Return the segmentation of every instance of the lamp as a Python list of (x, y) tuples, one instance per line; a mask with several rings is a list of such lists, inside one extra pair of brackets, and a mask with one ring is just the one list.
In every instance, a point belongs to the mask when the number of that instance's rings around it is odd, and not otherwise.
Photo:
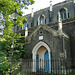
[(13, 20), (16, 21), (19, 15), (17, 12), (16, 8), (15, 10), (11, 15)]
[(14, 43), (14, 33), (15, 29), (14, 25), (15, 27), (15, 22), (17, 19), (17, 18), (19, 15), (16, 10), (15, 8), (15, 11), (11, 14), (12, 18), (14, 21), (13, 29), (13, 33), (12, 44), (11, 48), (12, 48), (11, 60), (10, 71), (9, 75), (12, 75), (12, 69), (13, 59), (13, 55)]

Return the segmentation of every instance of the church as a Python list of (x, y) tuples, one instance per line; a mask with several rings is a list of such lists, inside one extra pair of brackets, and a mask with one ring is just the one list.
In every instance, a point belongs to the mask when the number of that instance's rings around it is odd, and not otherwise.
[[(50, 1), (50, 6), (44, 9), (38, 10), (40, 11), (33, 12), (33, 8), (32, 11), (32, 13), (24, 16), (26, 19), (27, 17), (27, 21), (24, 22), (24, 26), (23, 27), (19, 27), (15, 26), (15, 32), (19, 31), (23, 37), (25, 34), (26, 40), (28, 42), (30, 43), (26, 46), (27, 48), (29, 53), (29, 57), (34, 60), (36, 61), (33, 61), (33, 69), (32, 67), (33, 72), (40, 71), (38, 70), (51, 72), (52, 66), (53, 64), (51, 60), (66, 59), (64, 60), (70, 59), (74, 59), (75, 57), (75, 18), (74, 20), (75, 14), (75, 0), (65, 0), (65, 1), (58, 3), (54, 5), (52, 5), (52, 1)], [(72, 61), (69, 61), (69, 63), (74, 64), (75, 61), (74, 60), (70, 60)], [(37, 61), (45, 61), (47, 60), (49, 61), (40, 63)], [(69, 68), (74, 69), (75, 67), (75, 66), (73, 66)], [(62, 67), (66, 68), (63, 64)], [(55, 64), (54, 62), (55, 66), (53, 67), (56, 67), (56, 62)], [(61, 63), (60, 61), (60, 63), (59, 66)], [(42, 66), (40, 65), (43, 64)]]

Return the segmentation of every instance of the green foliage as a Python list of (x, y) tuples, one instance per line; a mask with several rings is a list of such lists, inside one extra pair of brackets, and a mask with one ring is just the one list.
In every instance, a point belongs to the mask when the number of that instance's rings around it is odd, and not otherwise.
[(18, 26), (22, 27), (23, 26), (23, 22), (27, 20), (27, 19), (21, 16), (18, 17), (16, 22)]
[(23, 58), (24, 56), (27, 52), (26, 46), (27, 44), (25, 42), (25, 37), (20, 37), (19, 39), (15, 40), (14, 53), (14, 57), (13, 58), (17, 60), (20, 58)]
[[(20, 2), (15, 2), (15, 0), (0, 0), (0, 8), (1, 6), (0, 11), (3, 11), (3, 15), (10, 14), (15, 10), (15, 7), (17, 9), (18, 13), (21, 13), (21, 9), (24, 7), (26, 7), (26, 5), (27, 5), (25, 1), (22, 1), (22, 4), (21, 1), (22, 0), (17, 0)], [(33, 4), (35, 2), (32, 0), (27, 0), (28, 2), (28, 4)]]
[[(12, 51), (11, 46), (11, 41), (13, 40), (9, 41), (11, 40), (7, 40), (3, 39), (5, 40), (0, 41), (0, 74), (3, 74), (1, 75), (5, 74), (4, 75), (7, 74), (10, 68), (10, 64), (9, 59), (11, 59), (11, 55)], [(26, 45), (29, 43), (27, 43), (25, 44), (25, 37), (23, 36), (24, 37), (19, 36), (21, 37), (18, 36), (16, 37), (15, 36), (14, 43), (14, 50), (13, 55), (14, 53), (13, 57), (13, 61), (15, 61), (15, 62), (23, 58), (24, 57), (27, 57), (27, 50), (25, 46)], [(16, 63), (13, 63), (13, 67), (14, 69), (14, 64)], [(16, 36), (18, 34), (14, 35)], [(26, 56), (24, 56), (24, 55), (25, 55)]]
[[(26, 7), (26, 6), (25, 2), (21, 3), (20, 4), (20, 0), (19, 0), (19, 4), (18, 2), (15, 2), (15, 0), (0, 0), (0, 13), (2, 10), (3, 17), (3, 21), (2, 21), (4, 28), (5, 26), (4, 31), (4, 35), (0, 37), (2, 38), (6, 38), (9, 39), (7, 38), (12, 39), (10, 35), (12, 35), (12, 30), (14, 22), (9, 15), (11, 15), (11, 13), (13, 13), (15, 9), (16, 7), (16, 9), (19, 14), (19, 16), (16, 22), (16, 25), (22, 27), (23, 26), (23, 22), (27, 20), (26, 19), (25, 17), (22, 17), (22, 13), (21, 9), (24, 7)], [(33, 5), (34, 1), (32, 0), (28, 0), (29, 4), (31, 2)]]
[(7, 74), (8, 72), (9, 66), (10, 68), (10, 63), (8, 62), (7, 55), (8, 55), (7, 51), (8, 51), (10, 47), (9, 46), (9, 41), (8, 43), (5, 39), (5, 41), (0, 41), (0, 74), (3, 75)]
[[(8, 75), (9, 72), (8, 72), (10, 69), (10, 64), (12, 64), (8, 61), (11, 59), (12, 48), (11, 50), (12, 41), (12, 37), (13, 33), (12, 30), (14, 22), (11, 18), (10, 16), (13, 11), (14, 13), (15, 7), (17, 11), (20, 15), (15, 23), (17, 24), (15, 25), (22, 27), (23, 26), (23, 22), (26, 21), (26, 18), (22, 17), (22, 13), (21, 9), (24, 7), (26, 7), (26, 3), (24, 1), (21, 5), (20, 0), (19, 1), (19, 3), (15, 2), (15, 0), (0, 0), (0, 13), (2, 11), (3, 16), (3, 20), (1, 21), (4, 27), (4, 31), (3, 35), (0, 35), (0, 75)], [(18, 34), (16, 33), (15, 32), (14, 39), (14, 50), (13, 61), (17, 61), (18, 59), (22, 59), (22, 56), (23, 58), (25, 53), (26, 55), (27, 48), (26, 50), (25, 45), (24, 38), (19, 37), (21, 36), (19, 32)], [(28, 0), (28, 2), (31, 2), (32, 5), (34, 2), (33, 0)], [(13, 63), (13, 69), (15, 65), (14, 64), (16, 63)]]
[(14, 11), (15, 7), (14, 9), (14, 0), (0, 0), (0, 11), (3, 11), (3, 15), (9, 14), (13, 13), (11, 12)]
[(8, 71), (10, 67), (10, 62), (9, 64), (8, 59), (7, 61), (5, 57), (1, 57), (1, 59), (3, 59), (1, 63), (0, 64), (0, 75), (4, 75), (8, 74)]

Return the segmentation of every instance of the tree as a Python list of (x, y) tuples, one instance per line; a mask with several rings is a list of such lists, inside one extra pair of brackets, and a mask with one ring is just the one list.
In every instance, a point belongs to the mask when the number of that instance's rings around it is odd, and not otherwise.
[[(11, 18), (10, 16), (13, 11), (14, 13), (15, 7), (17, 11), (20, 15), (17, 20), (16, 22), (17, 26), (23, 27), (21, 26), (23, 26), (23, 22), (27, 20), (26, 19), (25, 17), (22, 17), (22, 13), (21, 9), (24, 8), (28, 7), (27, 6), (27, 5), (32, 4), (35, 2), (32, 0), (0, 0), (0, 12), (2, 12), (3, 16), (2, 22), (1, 20), (0, 23), (1, 21), (4, 27), (4, 30), (3, 35), (0, 35), (0, 39), (4, 39), (10, 41), (11, 43), (12, 39), (12, 34), (13, 34), (12, 30), (14, 22)], [(17, 38), (16, 32), (15, 34), (15, 38)], [(19, 35), (20, 35), (20, 34), (19, 33)]]
[[(4, 31), (3, 35), (0, 35), (0, 73), (1, 75), (5, 75), (9, 73), (8, 72), (10, 67), (9, 64), (10, 66), (9, 60), (11, 57), (11, 51), (12, 37), (13, 32), (12, 31), (13, 25), (14, 23), (10, 16), (13, 11), (14, 13), (14, 11), (16, 7), (17, 11), (20, 15), (17, 20), (16, 23), (16, 25), (21, 26), (23, 26), (23, 22), (26, 21), (26, 18), (22, 17), (22, 13), (21, 9), (23, 8), (27, 8), (27, 5), (32, 4), (35, 2), (32, 0), (0, 0), (0, 12), (2, 12), (3, 16), (3, 18), (0, 22), (2, 23), (4, 27)], [(16, 43), (16, 39), (18, 39), (20, 35), (20, 34), (15, 33), (15, 37), (13, 38), (15, 38), (14, 43), (15, 41), (15, 46), (14, 51), (15, 49), (14, 55), (14, 57), (15, 55), (14, 60), (16, 60), (18, 58), (18, 59), (22, 57), (21, 55), (23, 55), (21, 54), (25, 52), (24, 46), (23, 48), (23, 45), (20, 45), (17, 41)], [(21, 56), (16, 58), (15, 58), (18, 54), (18, 56)]]
[[(32, 4), (35, 2), (32, 0), (0, 0), (0, 13), (1, 11), (3, 15), (3, 19), (2, 22), (5, 28), (4, 29), (4, 35), (2, 37), (4, 36), (5, 38), (7, 34), (8, 36), (12, 34), (12, 30), (13, 24), (14, 23), (10, 16), (13, 11), (14, 13), (15, 7), (17, 11), (20, 15), (17, 20), (16, 23), (18, 26), (23, 26), (23, 21), (27, 20), (25, 19), (27, 18), (22, 17), (22, 13), (21, 9), (24, 8), (26, 8), (28, 4)], [(7, 31), (9, 32), (6, 32)], [(7, 36), (7, 38), (8, 38), (8, 37)]]
[(0, 41), (0, 74), (2, 75), (6, 75), (8, 72), (10, 65), (10, 63), (7, 58), (9, 57), (7, 57), (8, 53), (7, 51), (10, 49), (9, 42), (5, 40), (4, 41)]
[[(9, 68), (10, 70), (10, 65), (11, 53), (11, 49), (10, 45), (11, 47), (11, 42), (6, 40), (2, 40), (1, 42), (0, 40), (0, 73), (1, 75), (5, 75), (8, 74)], [(25, 44), (24, 39), (26, 38), (22, 37), (20, 37), (16, 39), (15, 40), (14, 52), (13, 59), (13, 68), (15, 68), (15, 66), (14, 66), (16, 62), (17, 61), (18, 61), (24, 57), (28, 57), (23, 55), (26, 54), (27, 50), (24, 46)], [(15, 62), (15, 63), (14, 64), (14, 62)]]

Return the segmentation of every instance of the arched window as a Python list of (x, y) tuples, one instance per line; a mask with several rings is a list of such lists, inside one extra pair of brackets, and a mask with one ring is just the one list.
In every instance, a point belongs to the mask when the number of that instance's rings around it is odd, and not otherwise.
[(23, 28), (24, 30), (26, 26), (27, 28), (27, 22), (24, 22)]
[(40, 24), (44, 24), (45, 23), (44, 20), (45, 22), (44, 16), (41, 15), (40, 18)]
[(65, 9), (61, 9), (61, 11), (60, 9), (61, 19), (63, 19), (67, 18), (67, 14)]

